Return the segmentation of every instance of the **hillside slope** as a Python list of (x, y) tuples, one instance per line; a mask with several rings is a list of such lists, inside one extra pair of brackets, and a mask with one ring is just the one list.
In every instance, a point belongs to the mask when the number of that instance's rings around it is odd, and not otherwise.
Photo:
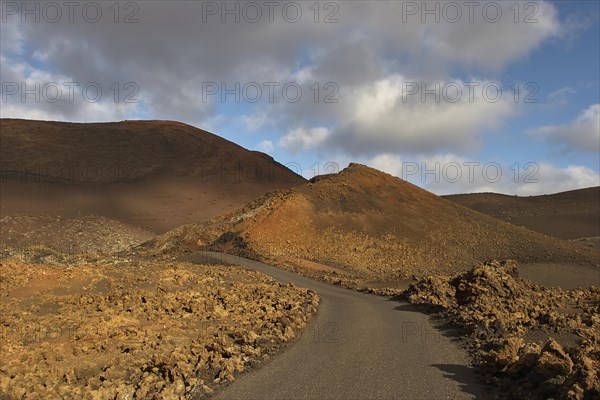
[(517, 196), (511, 196), (493, 193), (478, 193), (444, 196), (449, 200), (491, 216), (532, 230), (563, 239), (574, 239), (600, 236), (600, 186), (547, 195), (523, 197)]
[(69, 218), (84, 215), (98, 215), (158, 233), (164, 232), (183, 224), (206, 219), (238, 209), (251, 200), (273, 190), (295, 186), (306, 181), (263, 153), (248, 150), (213, 134), (182, 123), (166, 121), (127, 121), (115, 123), (71, 123), (5, 119), (0, 119), (1, 194), (0, 199), (2, 216), (22, 214), (33, 215), (56, 215)]
[(481, 260), (496, 259), (515, 259), (523, 263), (546, 262), (578, 264), (593, 266), (600, 266), (600, 252), (584, 248), (507, 223), (474, 211), (437, 196), (398, 178), (359, 164), (352, 164), (338, 174), (317, 177), (306, 184), (264, 196), (237, 212), (200, 224), (183, 226), (156, 239), (152, 244), (156, 250), (164, 253), (203, 247), (246, 255), (300, 270), (308, 274), (338, 277), (340, 282), (359, 278), (374, 282), (388, 282), (433, 272), (452, 273), (464, 270)]

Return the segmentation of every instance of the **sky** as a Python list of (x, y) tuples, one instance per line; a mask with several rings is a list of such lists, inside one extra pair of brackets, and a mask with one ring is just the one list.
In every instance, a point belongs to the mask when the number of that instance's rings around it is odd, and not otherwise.
[(207, 1), (41, 2), (1, 1), (0, 13), (0, 117), (86, 122), (150, 119), (175, 120), (199, 127), (253, 150), (263, 151), (307, 178), (341, 170), (351, 162), (363, 163), (407, 180), (438, 194), (488, 192), (522, 195), (536, 195), (600, 185), (600, 1), (396, 1)]

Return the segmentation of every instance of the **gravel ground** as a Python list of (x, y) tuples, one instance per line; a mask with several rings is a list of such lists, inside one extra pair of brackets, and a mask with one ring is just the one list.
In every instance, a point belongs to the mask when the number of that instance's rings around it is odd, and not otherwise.
[(9, 258), (0, 261), (0, 325), (2, 362), (0, 366), (0, 399), (180, 399), (212, 391), (217, 385), (234, 380), (236, 374), (266, 360), (283, 344), (292, 340), (316, 312), (319, 300), (313, 291), (277, 283), (263, 274), (234, 266), (118, 260), (73, 268), (60, 265), (32, 264)]

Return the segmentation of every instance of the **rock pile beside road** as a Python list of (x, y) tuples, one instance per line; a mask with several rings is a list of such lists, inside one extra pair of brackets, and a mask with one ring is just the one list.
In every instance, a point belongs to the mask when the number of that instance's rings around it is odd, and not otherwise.
[(466, 344), (473, 355), (475, 362), (489, 379), (505, 387), (509, 397), (517, 399), (527, 398), (584, 399), (600, 398), (600, 380), (597, 373), (600, 369), (600, 288), (596, 287), (568, 291), (536, 285), (519, 278), (516, 261), (492, 261), (474, 266), (471, 270), (451, 276), (428, 276), (417, 281), (406, 291), (405, 296), (411, 303), (428, 305), (439, 316), (449, 322), (448, 326), (467, 337)]

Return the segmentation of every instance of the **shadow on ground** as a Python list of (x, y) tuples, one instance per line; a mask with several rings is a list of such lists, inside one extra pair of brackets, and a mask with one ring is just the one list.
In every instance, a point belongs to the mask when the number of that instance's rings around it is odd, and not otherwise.
[(459, 383), (460, 390), (474, 396), (475, 399), (480, 399), (485, 400), (497, 398), (497, 397), (493, 395), (493, 391), (483, 391), (481, 388), (481, 382), (477, 381), (473, 381), (473, 368), (454, 364), (433, 364), (432, 366), (436, 367), (443, 373), (444, 377), (451, 379)]
[[(419, 305), (407, 303), (405, 299), (400, 296), (390, 299), (390, 301), (394, 301), (399, 303), (395, 310), (406, 312), (411, 312), (429, 315), (431, 326), (427, 327), (421, 326), (406, 326), (401, 333), (401, 340), (409, 340), (413, 339), (437, 342), (436, 335), (442, 335), (450, 339), (457, 347), (456, 351), (461, 351), (464, 346), (465, 332), (446, 320), (435, 315), (439, 309), (428, 305)], [(462, 392), (472, 395), (476, 399), (496, 399), (500, 397), (496, 388), (486, 384), (474, 368), (457, 364), (431, 364), (440, 370), (445, 378), (451, 379), (458, 383)]]

